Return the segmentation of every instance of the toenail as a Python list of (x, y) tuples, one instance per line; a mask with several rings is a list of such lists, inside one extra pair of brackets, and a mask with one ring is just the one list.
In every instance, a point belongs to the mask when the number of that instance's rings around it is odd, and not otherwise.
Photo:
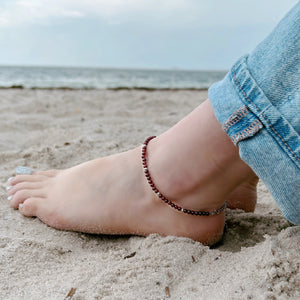
[(13, 195), (9, 195), (11, 196), (7, 197), (7, 200), (10, 201), (13, 197)]
[(12, 177), (8, 178), (7, 182), (13, 181), (12, 180), (16, 177)]
[(7, 186), (6, 189), (8, 191), (14, 186)]
[(19, 210), (23, 208), (23, 204), (21, 202), (18, 207)]
[(16, 174), (29, 175), (31, 175), (33, 173), (33, 169), (28, 167), (21, 166), (17, 166), (15, 170)]

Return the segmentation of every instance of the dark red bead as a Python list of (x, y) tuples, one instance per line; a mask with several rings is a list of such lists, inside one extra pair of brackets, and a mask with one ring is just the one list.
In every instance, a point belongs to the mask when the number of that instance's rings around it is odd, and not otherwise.
[[(163, 201), (175, 209), (182, 212), (193, 215), (204, 215), (209, 216), (210, 214), (209, 212), (201, 211), (196, 211), (185, 209), (177, 205), (171, 201), (161, 194), (157, 188), (152, 180), (150, 173), (148, 169), (147, 159), (146, 156), (148, 143), (153, 139), (156, 137), (154, 136), (149, 136), (145, 141), (142, 147), (141, 156), (142, 161), (142, 165), (144, 169), (145, 176), (149, 184), (152, 189), (158, 196)], [(218, 214), (225, 208), (225, 204), (222, 208), (215, 210), (215, 213)]]

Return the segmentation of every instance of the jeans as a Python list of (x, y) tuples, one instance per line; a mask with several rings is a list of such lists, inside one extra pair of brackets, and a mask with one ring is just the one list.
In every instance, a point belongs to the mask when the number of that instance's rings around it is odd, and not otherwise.
[(283, 214), (290, 222), (299, 225), (300, 221), (300, 93), (299, 89), (300, 83), (300, 3), (299, 1), (281, 21), (269, 36), (256, 47), (254, 51), (238, 60), (223, 80), (212, 85), (209, 90), (209, 98), (213, 106), (216, 117), (234, 144), (238, 146), (241, 159), (248, 164), (257, 175), (263, 181), (277, 203)]

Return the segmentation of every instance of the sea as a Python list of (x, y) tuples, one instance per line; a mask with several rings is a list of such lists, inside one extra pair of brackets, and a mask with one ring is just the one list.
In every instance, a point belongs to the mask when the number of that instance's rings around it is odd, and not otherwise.
[(148, 90), (157, 89), (208, 89), (213, 83), (222, 79), (227, 71), (184, 70), (175, 69), (169, 70), (135, 69), (101, 68), (83, 67), (40, 67), (18, 66), (0, 66), (0, 88), (18, 88), (41, 89), (136, 89), (144, 89)]

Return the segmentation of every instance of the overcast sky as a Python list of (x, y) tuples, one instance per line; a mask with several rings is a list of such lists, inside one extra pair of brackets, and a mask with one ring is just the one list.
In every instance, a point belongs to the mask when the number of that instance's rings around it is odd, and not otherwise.
[(0, 0), (0, 65), (45, 65), (147, 68), (215, 69), (228, 69), (237, 58), (253, 49), (258, 42), (262, 40), (298, 0)]

